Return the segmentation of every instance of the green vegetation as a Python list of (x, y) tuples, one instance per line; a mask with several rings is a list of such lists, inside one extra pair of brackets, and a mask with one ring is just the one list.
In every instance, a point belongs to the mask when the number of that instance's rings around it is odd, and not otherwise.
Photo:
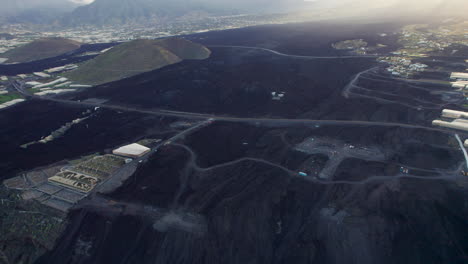
[(439, 26), (424, 24), (418, 24), (408, 25), (403, 28), (402, 33), (399, 39), (399, 42), (403, 47), (397, 51), (401, 54), (404, 54), (422, 57), (436, 54), (455, 44), (464, 45), (468, 45), (468, 41), (465, 36), (467, 25), (468, 27), (468, 21), (455, 21)]
[(9, 59), (7, 62), (11, 63), (14, 62), (20, 63), (43, 59), (58, 56), (77, 49), (82, 45), (78, 42), (67, 39), (59, 38), (46, 38), (44, 39), (40, 39), (6, 52), (1, 56)]
[(187, 59), (200, 60), (208, 58), (211, 53), (206, 47), (180, 38), (169, 38), (171, 39), (153, 40), (137, 40), (122, 44), (115, 47), (103, 54), (85, 63), (77, 69), (68, 73), (64, 74), (64, 76), (77, 83), (83, 84), (96, 85), (114, 81), (157, 69), (180, 62)]
[(27, 91), (33, 94), (36, 93), (40, 92), (41, 90), (36, 88), (36, 89), (31, 88), (26, 90), (29, 90)]
[(333, 48), (340, 50), (354, 50), (359, 49), (365, 47), (369, 44), (362, 39), (356, 39), (354, 40), (347, 40), (339, 42), (332, 44)]
[(100, 155), (99, 153), (95, 153), (90, 155), (84, 156), (83, 157), (73, 160), (72, 160), (68, 162), (72, 165), (77, 165), (83, 162), (85, 162), (96, 157)]
[(2, 104), (13, 100), (22, 98), (19, 94), (11, 93), (4, 95), (0, 95), (0, 104)]
[(86, 160), (73, 166), (73, 171), (81, 173), (101, 179), (106, 179), (114, 172), (125, 164), (125, 159), (114, 155), (106, 155), (102, 156), (97, 156)]
[(47, 251), (53, 248), (57, 239), (63, 231), (66, 225), (63, 214), (55, 210), (42, 205), (35, 201), (26, 201), (22, 200), (19, 193), (8, 189), (0, 184), (0, 235), (0, 263), (33, 263), (36, 259)]

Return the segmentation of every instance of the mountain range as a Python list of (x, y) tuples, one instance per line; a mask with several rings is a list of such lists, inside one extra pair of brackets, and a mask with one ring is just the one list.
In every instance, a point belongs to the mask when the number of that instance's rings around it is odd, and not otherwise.
[(237, 14), (256, 13), (254, 14), (285, 12), (298, 9), (303, 6), (309, 4), (301, 0), (279, 0), (275, 1), (267, 0), (238, 0), (234, 2), (231, 0), (98, 0), (86, 5), (80, 5), (75, 2), (60, 0), (48, 0), (44, 2), (37, 0), (21, 0), (11, 4), (3, 9), (8, 11), (0, 12), (0, 17), (3, 17), (3, 22), (40, 24), (70, 26), (76, 26), (89, 24), (94, 25), (110, 25), (130, 23), (153, 22), (169, 21), (181, 17), (188, 17), (192, 14), (211, 16), (220, 16), (232, 14)]
[(223, 10), (219, 10), (203, 5), (199, 5), (192, 1), (184, 0), (177, 1), (169, 0), (97, 0), (90, 4), (76, 8), (73, 12), (61, 21), (68, 26), (88, 24), (98, 25), (115, 24), (154, 22), (158, 22), (176, 18), (195, 12), (200, 12), (218, 14), (224, 14)]
[(0, 9), (0, 15), (4, 16), (7, 15), (18, 15), (26, 11), (41, 9), (49, 9), (58, 10), (64, 12), (70, 11), (79, 6), (79, 3), (63, 0), (5, 0), (7, 1), (2, 1), (2, 5)]
[(447, 16), (467, 16), (468, 2), (464, 0), (412, 0), (408, 1), (400, 0), (319, 0), (229, 0), (96, 0), (89, 4), (84, 4), (90, 1), (42, 0), (8, 0), (0, 11), (0, 22), (7, 23), (25, 23), (64, 26), (97, 25), (111, 25), (131, 23), (152, 23), (169, 22), (174, 19), (181, 18), (207, 16), (221, 16), (231, 14), (259, 14), (292, 12), (301, 11), (307, 13), (312, 17), (333, 18), (360, 17), (409, 17), (442, 15)]

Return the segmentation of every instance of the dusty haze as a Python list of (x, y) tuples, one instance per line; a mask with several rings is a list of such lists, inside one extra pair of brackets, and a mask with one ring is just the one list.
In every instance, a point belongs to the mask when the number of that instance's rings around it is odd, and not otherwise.
[(306, 11), (312, 14), (327, 17), (334, 17), (339, 18), (352, 17), (371, 16), (391, 18), (406, 17), (429, 17), (447, 16), (468, 17), (468, 0), (312, 0), (310, 1), (304, 1), (314, 5), (313, 9)]
[[(411, 16), (461, 16), (468, 17), (468, 0), (305, 0), (200, 0), (171, 0), (171, 2), (178, 3), (195, 3), (201, 6), (209, 6), (220, 8), (238, 10), (242, 12), (256, 13), (265, 12), (286, 12), (303, 11), (304, 13), (317, 18), (340, 18), (370, 16), (374, 16), (378, 17), (383, 16), (388, 17)], [(2, 7), (0, 10), (0, 15), (16, 13), (37, 8), (42, 8), (70, 10), (80, 5), (90, 4), (94, 1), (101, 1), (99, 0), (0, 0)], [(149, 2), (153, 2), (157, 3), (162, 0), (146, 0)]]

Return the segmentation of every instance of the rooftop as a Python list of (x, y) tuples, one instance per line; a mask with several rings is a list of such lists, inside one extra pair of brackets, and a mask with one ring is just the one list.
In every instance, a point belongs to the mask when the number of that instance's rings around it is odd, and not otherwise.
[(127, 145), (114, 150), (113, 153), (114, 154), (122, 156), (131, 157), (140, 157), (144, 155), (150, 151), (150, 148), (148, 148), (142, 145), (136, 143), (132, 143), (134, 144)]

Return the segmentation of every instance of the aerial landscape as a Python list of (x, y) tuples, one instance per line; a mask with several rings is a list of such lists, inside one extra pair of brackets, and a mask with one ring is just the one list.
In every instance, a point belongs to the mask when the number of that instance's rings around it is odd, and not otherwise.
[(24, 0), (7, 3), (0, 12), (0, 195), (0, 264), (151, 263), (212, 264), (227, 263), (350, 264), (379, 263), (468, 264), (468, 10), (467, 2), (459, 0), (374, 0), (314, 1), (292, 0), (172, 0), (102, 0), (44, 1)]

